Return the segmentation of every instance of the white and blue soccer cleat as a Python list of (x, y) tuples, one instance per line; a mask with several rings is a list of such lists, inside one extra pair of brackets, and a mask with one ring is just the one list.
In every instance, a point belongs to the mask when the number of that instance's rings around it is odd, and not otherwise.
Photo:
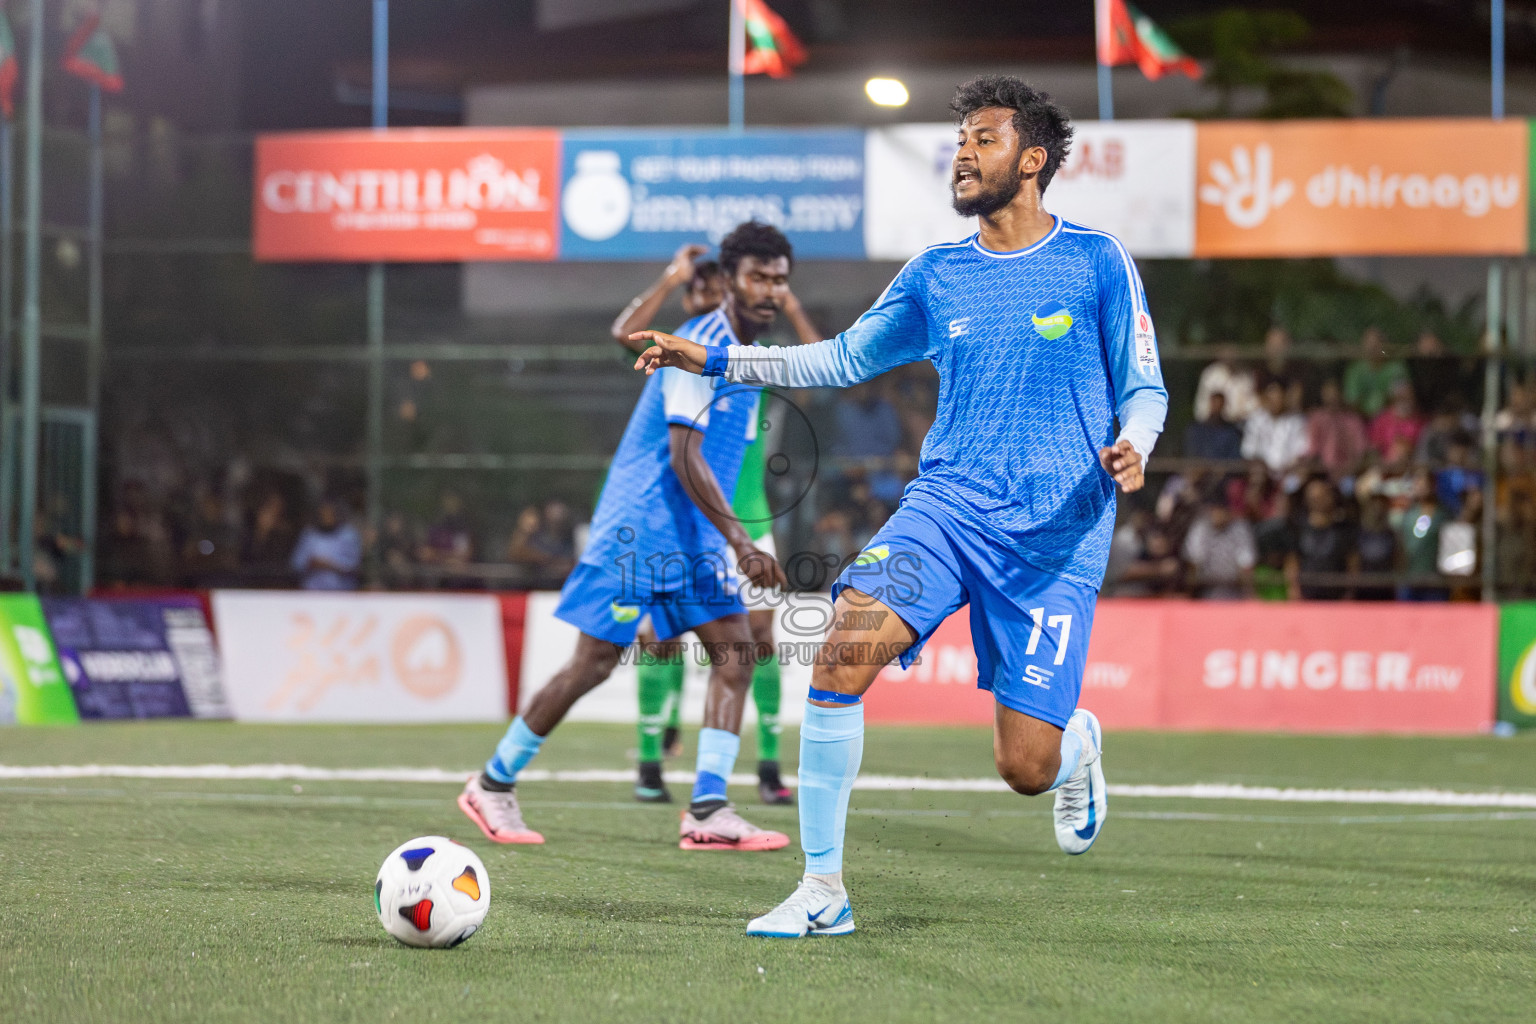
[(833, 936), (850, 934), (856, 930), (846, 889), (832, 887), (807, 875), (790, 897), (769, 913), (750, 921), (746, 933), (751, 936), (782, 938), (799, 938), (809, 936)]
[(1084, 709), (1078, 708), (1071, 717), (1066, 728), (1083, 737), (1083, 754), (1078, 768), (1071, 777), (1056, 790), (1054, 809), (1055, 832), (1059, 847), (1067, 854), (1078, 855), (1087, 852), (1101, 831), (1107, 812), (1107, 794), (1102, 764), (1102, 731), (1096, 716)]

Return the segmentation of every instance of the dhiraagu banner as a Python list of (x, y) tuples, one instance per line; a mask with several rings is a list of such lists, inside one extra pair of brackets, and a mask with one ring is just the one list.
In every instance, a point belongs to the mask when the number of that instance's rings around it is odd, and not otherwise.
[(0, 724), (13, 723), (27, 725), (73, 723), (79, 720), (72, 693), (60, 664), (37, 597), (29, 594), (0, 594)]
[(1498, 701), (1498, 720), (1524, 728), (1536, 728), (1536, 602), (1503, 605), (1500, 610)]

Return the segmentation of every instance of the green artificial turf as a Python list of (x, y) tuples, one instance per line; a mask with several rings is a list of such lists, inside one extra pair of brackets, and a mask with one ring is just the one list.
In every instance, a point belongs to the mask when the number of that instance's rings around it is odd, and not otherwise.
[[(494, 847), (455, 809), (451, 785), (258, 782), (0, 779), (0, 1021), (930, 1021), (1488, 1021), (1536, 1019), (1536, 811), (1116, 798), (1097, 848), (1080, 859), (1058, 853), (1046, 800), (982, 793), (860, 791), (854, 795), (846, 866), (859, 932), (846, 938), (793, 942), (747, 939), (743, 924), (788, 894), (800, 872), (799, 854), (685, 853), (676, 849), (676, 809), (633, 804), (624, 785), (549, 783), (522, 786), (528, 819), (550, 838), (545, 848)], [(1536, 791), (1536, 737), (1429, 739), (1110, 734), (1105, 763), (1111, 783), (1239, 782), (1270, 785)], [(335, 728), (162, 723), (0, 731), (0, 764), (275, 762), (327, 766), (474, 766), (500, 732), (486, 727)], [(460, 838), (481, 853), (492, 880), (492, 911), (481, 933), (451, 952), (405, 949), (384, 934), (372, 912), (371, 884), (381, 858), (404, 839), (434, 832)], [(992, 772), (985, 730), (871, 728), (866, 772), (969, 777)], [(633, 733), (621, 727), (566, 725), (547, 746), (539, 767), (624, 767)], [(733, 794), (751, 819), (795, 833), (794, 809), (760, 808), (747, 790)]]

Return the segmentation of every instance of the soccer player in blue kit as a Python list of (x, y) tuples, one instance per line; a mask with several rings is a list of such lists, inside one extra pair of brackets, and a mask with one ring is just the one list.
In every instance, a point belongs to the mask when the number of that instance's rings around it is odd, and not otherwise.
[[(740, 725), (756, 658), (746, 607), (738, 588), (736, 570), (755, 588), (785, 587), (783, 571), (773, 556), (759, 549), (732, 510), (731, 500), (747, 446), (757, 437), (759, 388), (705, 380), (678, 370), (665, 370), (648, 380), (628, 423), (594, 513), (589, 542), (562, 589), (555, 616), (580, 630), (574, 654), (514, 721), (481, 773), (469, 779), (457, 803), (494, 843), (542, 844), (545, 838), (525, 824), (515, 792), (516, 779), (576, 701), (608, 678), (647, 614), (662, 641), (692, 630), (714, 653), (698, 746), (696, 781), (690, 806), (682, 816), (680, 846), (684, 849), (774, 850), (788, 845), (788, 836), (746, 822), (726, 801), (726, 784), (738, 755)], [(779, 230), (755, 221), (742, 224), (722, 239), (718, 253), (725, 298), (718, 307), (685, 323), (678, 332), (709, 346), (746, 346), (771, 327), (785, 300), (794, 252)]]
[(783, 938), (851, 933), (855, 923), (841, 871), (847, 806), (863, 752), (863, 697), (890, 656), (907, 666), (942, 620), (968, 603), (980, 686), (995, 694), (994, 757), (999, 775), (1026, 796), (1055, 791), (1055, 834), (1063, 852), (1083, 854), (1097, 838), (1107, 810), (1099, 725), (1093, 713), (1077, 707), (1097, 592), (1103, 577), (1115, 515), (1115, 489), (1137, 491), (1168, 407), (1151, 322), (1135, 266), (1121, 242), (1107, 233), (1064, 221), (1043, 209), (1042, 196), (1070, 148), (1073, 131), (1065, 111), (1016, 77), (987, 76), (959, 87), (951, 104), (960, 136), (951, 171), (955, 211), (979, 217), (979, 232), (964, 241), (930, 247), (910, 261), (868, 312), (835, 339), (792, 349), (713, 348), (654, 332), (636, 368), (679, 368), (742, 383), (795, 387), (849, 386), (906, 363), (928, 358), (941, 377), (937, 416), (923, 446), (918, 477), (908, 486), (899, 508), (835, 583), (833, 620), (815, 668), (800, 737), (800, 824), (807, 869), (797, 890), (777, 908), (749, 923), (747, 934)]

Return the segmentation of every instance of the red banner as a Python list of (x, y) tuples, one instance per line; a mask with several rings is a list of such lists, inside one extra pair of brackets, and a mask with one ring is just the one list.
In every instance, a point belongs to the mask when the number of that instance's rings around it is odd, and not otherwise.
[(471, 129), (407, 129), (384, 132), (346, 131), (268, 135), (257, 138), (253, 228), (255, 257), (267, 261), (350, 261), (552, 260), (556, 257), (558, 233), (559, 133), (553, 130)]
[[(1307, 603), (1289, 604), (1108, 600), (1098, 603), (1081, 700), (1107, 727), (1320, 732), (1468, 733), (1488, 729), (1494, 711), (1497, 609), (1491, 606), (1412, 604), (1368, 605)], [(975, 689), (976, 665), (966, 609), (942, 624), (911, 669), (886, 668), (865, 699), (869, 721), (939, 724), (990, 723), (994, 715), (992, 695)]]

